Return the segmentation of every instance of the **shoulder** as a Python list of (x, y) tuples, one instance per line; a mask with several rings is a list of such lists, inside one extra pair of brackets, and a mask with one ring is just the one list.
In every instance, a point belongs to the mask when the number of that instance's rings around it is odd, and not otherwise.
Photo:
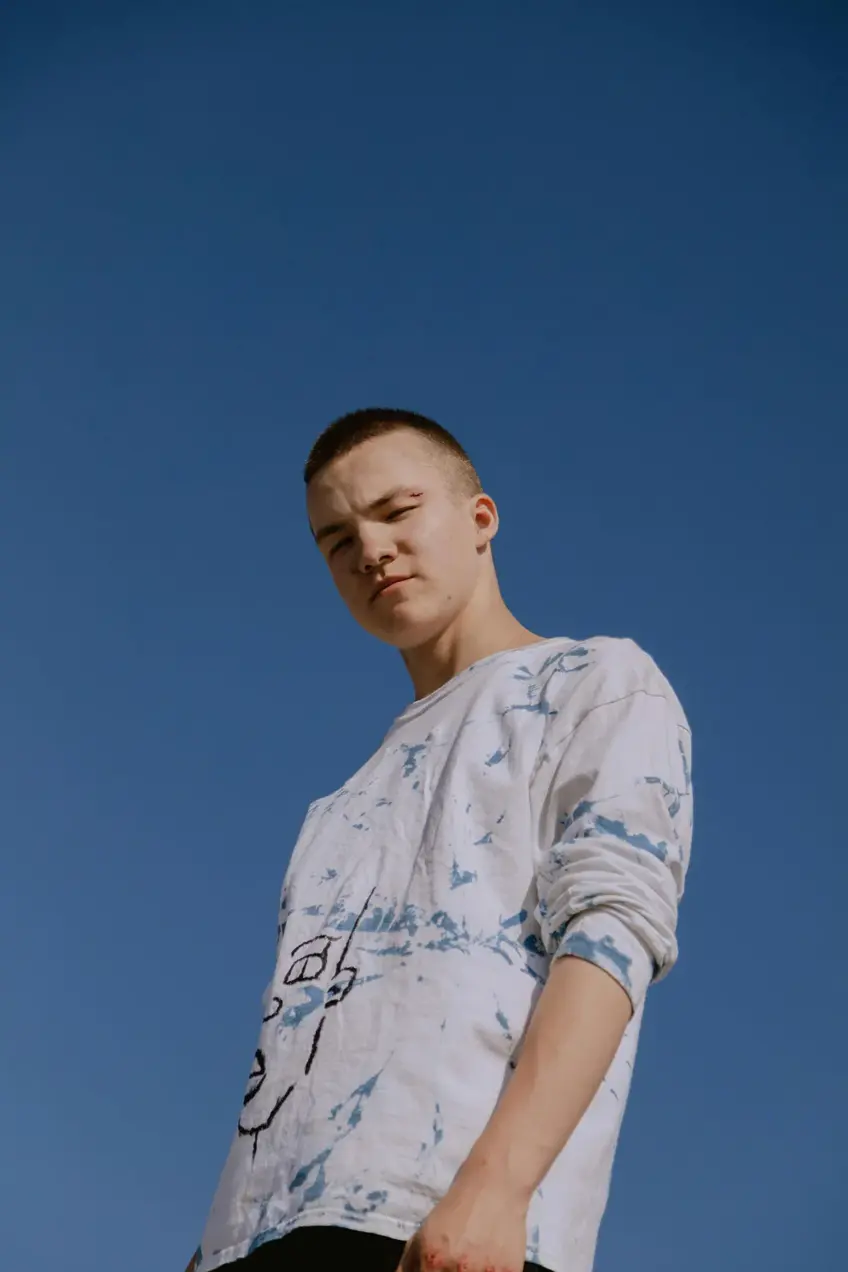
[(690, 728), (682, 706), (669, 681), (651, 655), (630, 638), (596, 637), (581, 641), (580, 673), (568, 674), (554, 667), (544, 693), (547, 706), (545, 731), (534, 775), (545, 786), (555, 766), (568, 754), (569, 762), (626, 774), (635, 768), (662, 778), (681, 794), (690, 792), (692, 742)]
[(635, 641), (624, 637), (596, 636), (579, 641), (567, 640), (557, 641), (550, 658), (545, 693), (555, 713), (576, 711), (580, 714), (593, 707), (616, 702), (635, 694), (655, 695), (665, 699), (674, 714), (685, 724), (682, 707), (668, 679), (652, 656)]

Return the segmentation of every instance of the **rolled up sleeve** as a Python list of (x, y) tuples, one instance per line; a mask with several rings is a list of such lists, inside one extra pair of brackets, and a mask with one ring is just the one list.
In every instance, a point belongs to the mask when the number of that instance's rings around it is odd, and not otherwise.
[[(557, 723), (548, 744), (546, 792), (540, 831), (536, 916), (547, 952), (553, 957), (574, 956), (596, 964), (622, 984), (636, 1010), (651, 982), (665, 977), (678, 958), (677, 916), (690, 856), (692, 827), (691, 734), (679, 702), (655, 665), (640, 650), (616, 698), (586, 703)], [(601, 678), (599, 689), (609, 691), (615, 680)]]

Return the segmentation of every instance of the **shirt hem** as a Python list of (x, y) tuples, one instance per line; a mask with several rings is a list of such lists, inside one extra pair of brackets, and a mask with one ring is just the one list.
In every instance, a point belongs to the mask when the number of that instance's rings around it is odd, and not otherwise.
[[(361, 1222), (352, 1221), (347, 1213), (328, 1210), (311, 1210), (306, 1214), (296, 1216), (290, 1221), (285, 1221), (274, 1228), (274, 1236), (268, 1235), (268, 1243), (286, 1236), (297, 1229), (313, 1226), (330, 1226), (341, 1227), (351, 1231), (367, 1232), (407, 1242), (417, 1230), (418, 1224), (384, 1215), (372, 1214)], [(248, 1256), (257, 1238), (253, 1237), (218, 1251), (208, 1257), (204, 1254), (197, 1272), (209, 1272)]]
[[(267, 1244), (284, 1237), (298, 1229), (313, 1226), (328, 1226), (341, 1227), (351, 1231), (367, 1232), (407, 1242), (418, 1229), (421, 1224), (375, 1213), (369, 1215), (361, 1222), (353, 1222), (347, 1213), (328, 1210), (311, 1210), (306, 1214), (299, 1215), (275, 1228), (273, 1238), (269, 1233)], [(208, 1259), (204, 1256), (196, 1272), (210, 1272), (247, 1257), (254, 1245), (257, 1238), (253, 1237), (217, 1252)], [(564, 1272), (561, 1263), (540, 1262), (539, 1250), (527, 1248), (525, 1260), (539, 1264), (548, 1272)]]

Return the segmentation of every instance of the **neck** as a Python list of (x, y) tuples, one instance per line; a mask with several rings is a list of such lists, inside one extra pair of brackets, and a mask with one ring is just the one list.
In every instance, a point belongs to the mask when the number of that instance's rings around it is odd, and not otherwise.
[(413, 684), (416, 700), (433, 692), (473, 663), (494, 653), (537, 643), (545, 638), (535, 634), (521, 624), (509, 610), (496, 587), (493, 594), (474, 596), (467, 608), (438, 636), (420, 646), (400, 651)]

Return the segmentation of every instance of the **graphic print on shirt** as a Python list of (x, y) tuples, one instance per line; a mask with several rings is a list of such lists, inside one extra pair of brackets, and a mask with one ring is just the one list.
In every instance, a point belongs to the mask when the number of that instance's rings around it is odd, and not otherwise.
[[(518, 1062), (526, 1028), (554, 957), (572, 953), (605, 968), (640, 1006), (587, 1114), (572, 1152), (553, 1163), (549, 1190), (536, 1189), (528, 1216), (526, 1258), (560, 1272), (589, 1272), (632, 1067), (646, 986), (676, 960), (675, 921), (691, 839), (689, 732), (679, 706), (653, 663), (633, 644), (601, 638), (586, 644), (557, 639), (469, 669), (429, 702), (411, 704), (370, 759), (342, 787), (310, 805), (286, 873), (280, 904), (274, 976), (263, 1000), (261, 1031), (228, 1163), (202, 1240), (203, 1266), (212, 1272), (307, 1223), (332, 1222), (407, 1238), (448, 1186)], [(346, 1007), (327, 1022), (332, 1006)]]
[[(291, 952), (291, 962), (283, 978), (283, 985), (306, 985), (306, 1001), (286, 1008), (281, 996), (274, 995), (271, 1010), (263, 1018), (263, 1026), (278, 1018), (283, 1025), (294, 1027), (320, 1006), (324, 1007), (313, 1032), (303, 1072), (304, 1076), (309, 1074), (315, 1062), (328, 1012), (345, 1000), (356, 982), (358, 967), (345, 963), (355, 934), (376, 890), (372, 889), (356, 917), (346, 938), (324, 932), (297, 945)], [(270, 1073), (265, 1050), (261, 1047), (256, 1050), (238, 1125), (239, 1135), (252, 1138), (252, 1156), (255, 1161), (259, 1136), (270, 1128), (280, 1111), (295, 1089), (297, 1078), (278, 1089)], [(325, 989), (328, 968), (332, 968), (329, 986)]]

